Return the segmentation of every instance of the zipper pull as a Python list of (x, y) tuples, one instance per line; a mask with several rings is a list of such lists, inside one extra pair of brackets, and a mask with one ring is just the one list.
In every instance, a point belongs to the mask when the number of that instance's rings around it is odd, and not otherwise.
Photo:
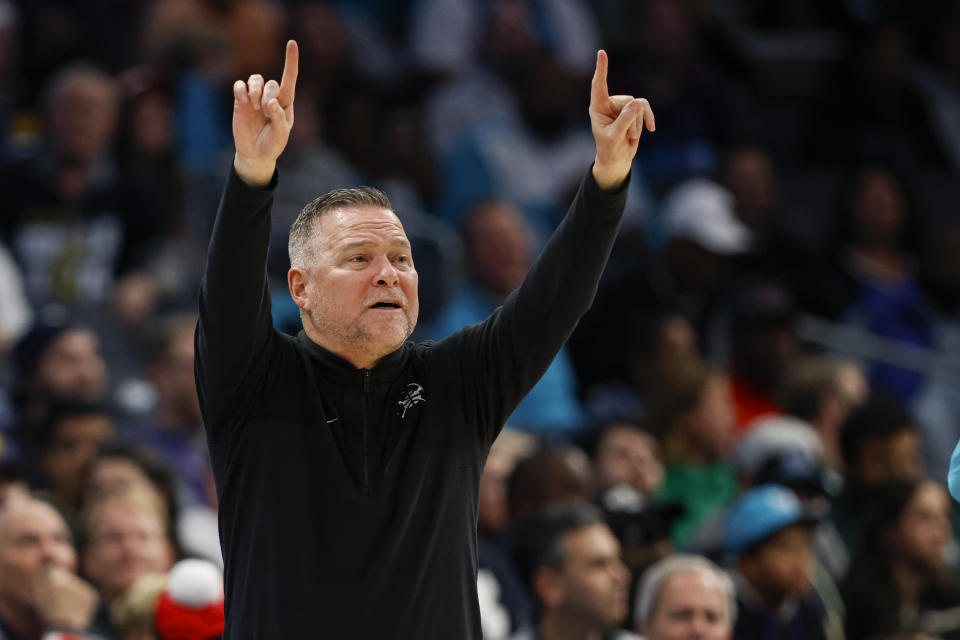
[(366, 369), (361, 369), (362, 379), (362, 390), (364, 394), (368, 394), (370, 391), (370, 386), (371, 374), (370, 370)]

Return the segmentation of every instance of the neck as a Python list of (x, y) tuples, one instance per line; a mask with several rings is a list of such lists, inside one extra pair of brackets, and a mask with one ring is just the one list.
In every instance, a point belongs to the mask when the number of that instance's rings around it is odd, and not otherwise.
[(44, 630), (44, 626), (40, 618), (31, 609), (0, 599), (0, 621), (20, 640), (40, 640)]
[(316, 344), (330, 352), (345, 360), (358, 369), (372, 369), (386, 354), (377, 356), (363, 352), (354, 351), (339, 347), (331, 343), (326, 339), (310, 324), (304, 323), (304, 330), (308, 338)]
[(540, 632), (543, 640), (602, 640), (603, 630), (588, 622), (567, 612), (557, 610), (545, 613), (540, 626)]
[(892, 564), (892, 574), (898, 591), (901, 595), (901, 600), (912, 600), (916, 598), (921, 588), (924, 581), (923, 575), (919, 572), (908, 562), (901, 560), (894, 560)]

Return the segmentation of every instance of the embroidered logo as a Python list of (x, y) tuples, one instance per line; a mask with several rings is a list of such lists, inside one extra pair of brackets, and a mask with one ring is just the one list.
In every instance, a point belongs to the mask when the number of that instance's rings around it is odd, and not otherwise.
[(407, 390), (403, 397), (398, 402), (399, 407), (398, 414), (401, 418), (404, 418), (407, 410), (418, 404), (427, 402), (424, 396), (424, 389), (419, 383), (408, 383)]

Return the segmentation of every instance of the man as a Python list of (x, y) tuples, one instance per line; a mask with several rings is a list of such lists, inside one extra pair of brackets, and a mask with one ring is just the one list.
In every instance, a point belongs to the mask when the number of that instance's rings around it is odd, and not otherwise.
[(235, 84), (233, 127), (237, 153), (215, 225), (200, 295), (195, 372), (218, 492), (225, 566), (227, 639), (316, 637), (345, 638), (480, 638), (477, 586), (476, 508), (479, 479), (486, 454), (504, 421), (550, 363), (589, 304), (618, 227), (631, 163), (643, 125), (653, 129), (653, 117), (646, 100), (607, 95), (605, 53), (599, 52), (589, 108), (598, 154), (573, 206), (522, 285), (491, 318), (436, 343), (405, 344), (418, 318), (417, 276), (404, 230), (383, 194), (370, 188), (333, 191), (309, 204), (291, 228), (288, 285), (305, 327), (297, 337), (281, 336), (272, 326), (265, 270), (276, 165), (291, 128), (299, 49), (290, 41), (281, 83), (256, 75)]
[(536, 627), (515, 635), (512, 640), (629, 640), (637, 638), (633, 634), (616, 629), (627, 617), (630, 573), (621, 559), (619, 543), (603, 520), (601, 512), (590, 504), (577, 502), (554, 502), (519, 526), (515, 548), (517, 565), (539, 605), (539, 620)]
[(643, 575), (636, 599), (636, 628), (648, 640), (730, 640), (737, 612), (733, 582), (727, 575), (706, 558), (690, 555), (671, 555), (655, 563)]
[(40, 640), (46, 632), (57, 630), (84, 631), (90, 623), (98, 601), (95, 589), (74, 574), (77, 560), (70, 533), (64, 520), (50, 504), (26, 495), (8, 501), (0, 512), (0, 640)]
[(95, 585), (104, 604), (98, 612), (95, 627), (106, 635), (115, 635), (107, 608), (140, 577), (148, 573), (169, 571), (176, 559), (165, 506), (160, 495), (147, 487), (131, 487), (119, 492), (100, 497), (87, 506), (82, 521), (82, 541), (80, 558), (84, 575)]

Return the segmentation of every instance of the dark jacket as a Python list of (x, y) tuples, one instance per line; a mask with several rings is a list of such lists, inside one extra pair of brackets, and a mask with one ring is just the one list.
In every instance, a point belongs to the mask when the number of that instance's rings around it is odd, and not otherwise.
[(196, 375), (220, 504), (220, 532), (225, 564), (227, 639), (360, 638), (481, 639), (476, 583), (477, 565), (476, 515), (480, 474), (490, 446), (515, 406), (542, 374), (590, 304), (615, 235), (624, 204), (626, 187), (607, 195), (587, 175), (571, 209), (518, 290), (486, 321), (466, 328), (437, 343), (406, 344), (369, 370), (360, 370), (300, 334), (295, 339), (273, 330), (265, 269), (273, 186), (263, 190), (249, 188), (232, 171), (214, 227), (200, 299), (200, 318), (196, 338)]

